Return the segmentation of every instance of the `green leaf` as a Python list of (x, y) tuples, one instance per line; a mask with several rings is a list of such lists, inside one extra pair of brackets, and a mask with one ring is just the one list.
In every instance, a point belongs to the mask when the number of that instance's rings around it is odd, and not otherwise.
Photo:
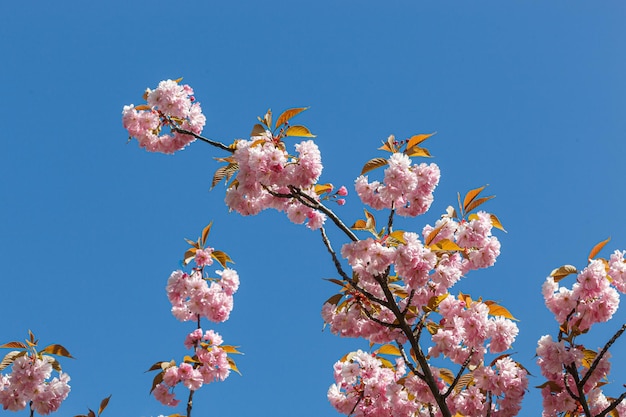
[(73, 358), (67, 349), (62, 346), (63, 345), (57, 344), (53, 344), (44, 348), (41, 352), (42, 353), (46, 353), (65, 357), (72, 358)]
[(278, 118), (275, 125), (275, 128), (283, 124), (298, 114), (308, 109), (310, 107), (304, 107), (300, 108), (292, 108), (284, 111)]
[(307, 137), (316, 137), (316, 135), (312, 134), (309, 130), (309, 129), (304, 126), (300, 125), (295, 125), (288, 127), (285, 133), (286, 136)]
[(385, 166), (388, 164), (388, 159), (384, 158), (374, 158), (370, 160), (363, 166), (360, 176), (370, 171), (380, 167)]

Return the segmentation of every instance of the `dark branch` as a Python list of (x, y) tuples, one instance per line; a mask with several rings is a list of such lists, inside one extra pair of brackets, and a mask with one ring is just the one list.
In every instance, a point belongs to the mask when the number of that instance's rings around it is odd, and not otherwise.
[(202, 141), (213, 146), (231, 153), (235, 153), (235, 149), (231, 148), (223, 143), (209, 139), (188, 130), (180, 128), (175, 127), (171, 127), (171, 130), (179, 133), (186, 134), (193, 136), (197, 139)]

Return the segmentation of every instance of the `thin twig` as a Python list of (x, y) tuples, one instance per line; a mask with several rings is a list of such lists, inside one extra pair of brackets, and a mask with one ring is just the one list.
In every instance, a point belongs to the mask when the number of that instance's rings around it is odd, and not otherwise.
[(618, 398), (614, 399), (611, 403), (602, 413), (598, 414), (598, 416), (596, 417), (604, 417), (610, 413), (612, 411), (625, 399), (626, 399), (626, 392), (623, 392)]
[(579, 402), (582, 407), (586, 417), (592, 417), (586, 398), (584, 391), (584, 387), (580, 379), (576, 366), (573, 364), (565, 367), (566, 371), (573, 377), (578, 393), (577, 395), (574, 395), (568, 387), (566, 375), (564, 377), (564, 384), (567, 390), (571, 397)]
[(444, 398), (447, 398), (451, 393), (454, 389), (458, 383), (463, 373), (469, 364), (474, 351), (472, 347), (467, 358), (462, 365), (462, 366), (452, 383), (448, 389), (443, 395)]
[(601, 351), (595, 358), (592, 364), (589, 369), (586, 373), (581, 382), (583, 387), (587, 381), (591, 376), (592, 373), (596, 368), (601, 360), (608, 350), (613, 344), (626, 330), (626, 324), (623, 324), (622, 326), (606, 344)]
[(179, 133), (186, 134), (193, 136), (197, 139), (202, 141), (213, 146), (231, 153), (235, 153), (235, 149), (231, 148), (223, 143), (206, 138), (191, 131), (184, 129), (175, 127), (171, 127), (171, 130)]

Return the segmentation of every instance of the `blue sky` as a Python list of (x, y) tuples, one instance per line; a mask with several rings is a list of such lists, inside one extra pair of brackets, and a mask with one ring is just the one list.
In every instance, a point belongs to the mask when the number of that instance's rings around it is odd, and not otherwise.
[[(592, 245), (611, 236), (603, 255), (626, 247), (624, 208), (626, 108), (626, 4), (618, 1), (529, 1), (431, 2), (421, 1), (215, 2), (40, 2), (27, 0), (3, 5), (0, 111), (4, 116), (0, 173), (1, 342), (24, 339), (29, 328), (45, 343), (63, 343), (77, 359), (61, 362), (72, 378), (72, 391), (58, 415), (81, 414), (111, 393), (113, 397), (105, 415), (152, 416), (174, 412), (147, 396), (152, 376), (143, 372), (155, 362), (184, 356), (182, 341), (193, 325), (174, 320), (163, 288), (186, 248), (184, 237), (195, 238), (209, 221), (215, 221), (209, 244), (231, 255), (242, 280), (230, 321), (214, 328), (246, 354), (237, 360), (244, 377), (233, 375), (225, 382), (203, 388), (195, 398), (196, 414), (299, 416), (337, 415), (325, 399), (334, 362), (350, 350), (367, 347), (365, 342), (340, 339), (322, 330), (321, 305), (336, 289), (321, 279), (337, 276), (317, 235), (273, 212), (247, 219), (226, 211), (221, 187), (208, 191), (219, 152), (199, 142), (175, 156), (148, 154), (128, 139), (120, 123), (123, 104), (140, 103), (143, 91), (164, 79), (181, 77), (192, 85), (208, 119), (204, 135), (226, 142), (247, 136), (257, 117), (270, 108), (276, 113), (290, 107), (312, 107), (296, 119), (317, 134), (325, 165), (322, 181), (350, 188), (365, 160), (382, 155), (376, 148), (391, 133), (400, 138), (437, 131), (427, 144), (443, 174), (430, 213), (403, 223), (406, 229), (420, 230), (456, 201), (456, 193), (487, 184), (497, 198), (484, 207), (498, 215), (509, 233), (501, 233), (502, 254), (494, 268), (469, 274), (458, 289), (502, 303), (521, 321), (515, 357), (532, 371), (531, 387), (543, 383), (533, 359), (537, 338), (546, 333), (556, 334), (556, 324), (544, 307), (539, 288), (548, 272), (564, 263), (583, 267)], [(587, 340), (594, 349), (602, 344), (626, 319), (623, 308), (610, 323), (598, 327)], [(624, 340), (615, 344), (613, 378), (617, 387), (625, 383)], [(349, 223), (362, 215), (362, 206), (353, 192), (347, 205), (336, 210)], [(540, 394), (531, 388), (522, 415), (540, 414)]]

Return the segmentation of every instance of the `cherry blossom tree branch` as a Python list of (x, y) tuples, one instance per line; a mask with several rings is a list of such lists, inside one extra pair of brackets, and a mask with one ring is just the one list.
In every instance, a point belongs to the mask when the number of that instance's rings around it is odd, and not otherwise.
[(601, 360), (608, 350), (613, 344), (626, 330), (626, 322), (613, 336), (606, 344), (598, 355), (597, 355), (589, 369), (581, 381), (581, 384), (584, 386), (588, 379), (589, 379)]
[(608, 415), (610, 413), (625, 399), (626, 399), (626, 392), (623, 392), (618, 398), (614, 399), (608, 407), (601, 413), (596, 416), (597, 417), (604, 417)]
[(170, 130), (180, 133), (190, 135), (208, 144), (228, 152), (232, 153), (236, 150), (220, 142), (209, 139), (188, 130), (172, 126)]
[(443, 395), (444, 398), (447, 398), (451, 393), (454, 389), (458, 383), (463, 373), (469, 364), (474, 351), (472, 347), (469, 354), (467, 358), (462, 365), (453, 382), (448, 389)]
[(586, 417), (592, 417), (586, 398), (584, 391), (584, 386), (581, 382), (578, 372), (575, 365), (571, 364), (572, 365), (565, 366), (566, 371), (573, 377), (576, 387), (577, 391), (577, 395), (571, 392), (571, 391), (568, 387), (567, 381), (565, 376), (564, 384), (567, 389), (570, 396), (579, 402), (582, 407)]
[(407, 338), (412, 347), (419, 365), (423, 372), (423, 381), (427, 384), (437, 403), (441, 412), (444, 417), (451, 417), (451, 413), (445, 401), (445, 397), (440, 392), (427, 360), (422, 351), (421, 347), (405, 317), (400, 310), (398, 305), (395, 303), (395, 299), (385, 281), (388, 273), (383, 276), (374, 276), (382, 289), (389, 304), (388, 308), (392, 311), (399, 323), (400, 328)]

